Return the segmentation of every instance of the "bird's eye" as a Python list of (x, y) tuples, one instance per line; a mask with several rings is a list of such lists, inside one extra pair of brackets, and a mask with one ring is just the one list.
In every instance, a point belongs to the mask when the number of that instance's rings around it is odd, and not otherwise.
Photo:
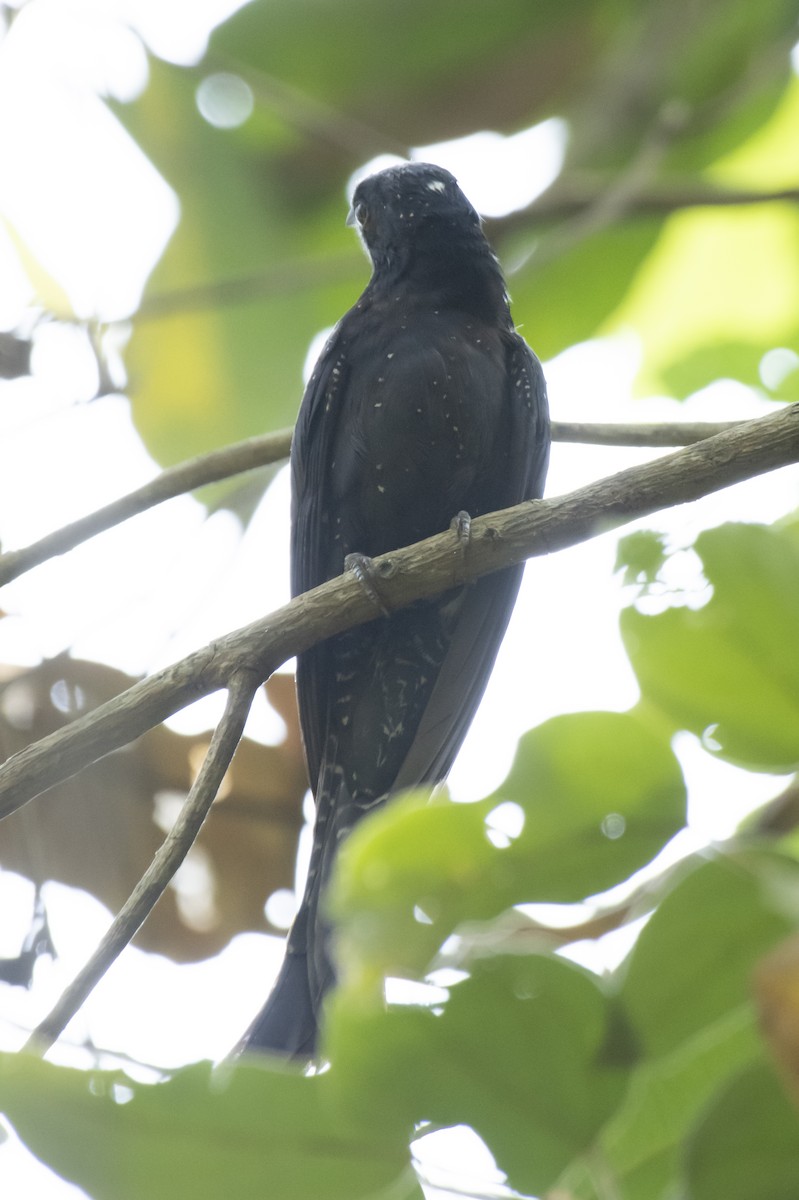
[(354, 206), (354, 215), (359, 225), (363, 225), (368, 216), (368, 207), (363, 200), (359, 200)]

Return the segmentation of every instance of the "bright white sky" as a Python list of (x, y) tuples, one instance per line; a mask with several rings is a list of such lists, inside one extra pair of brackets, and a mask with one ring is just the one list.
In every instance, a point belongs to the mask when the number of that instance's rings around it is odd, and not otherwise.
[[(211, 25), (238, 6), (236, 0), (37, 0), (22, 13), (0, 50), (0, 324), (14, 326), (31, 295), (15, 246), (21, 239), (32, 251), (55, 304), (59, 286), (78, 314), (122, 317), (132, 310), (178, 216), (176, 197), (97, 98), (95, 89), (130, 99), (145, 83), (146, 61), (136, 28), (155, 51), (182, 63), (197, 59)], [(282, 473), (243, 538), (234, 519), (223, 513), (208, 519), (194, 499), (184, 497), (89, 543), (66, 558), (46, 565), (5, 589), (1, 607), (13, 615), (0, 622), (0, 662), (30, 664), (64, 649), (135, 672), (151, 670), (282, 603), (288, 593), (287, 564), (287, 478)], [(482, 708), (450, 779), (454, 795), (464, 799), (484, 794), (504, 777), (519, 733), (555, 713), (595, 708), (627, 709), (638, 695), (616, 628), (622, 591), (612, 576), (616, 539), (610, 535), (528, 567), (523, 592)], [(94, 367), (79, 337), (53, 328), (39, 341), (35, 378), (0, 384), (0, 535), (6, 550), (23, 544), (149, 479), (158, 470), (133, 429), (125, 399), (113, 396), (90, 404)], [(265, 996), (282, 951), (276, 938), (240, 936), (214, 961), (183, 967), (133, 949), (125, 952), (70, 1027), (67, 1041), (80, 1042), (88, 1033), (95, 1044), (165, 1067), (227, 1052)], [(669, 400), (632, 401), (637, 343), (624, 337), (577, 347), (546, 365), (553, 415), (564, 420), (728, 419), (755, 415), (768, 406), (744, 388), (717, 385), (678, 410)], [(554, 176), (562, 153), (563, 129), (553, 122), (507, 139), (488, 132), (419, 152), (452, 169), (479, 210), (493, 215), (527, 203)], [(41, 962), (31, 994), (0, 986), (0, 1047), (17, 1048), (88, 956), (111, 918), (103, 907), (85, 894), (51, 883), (45, 893), (59, 960)], [(669, 531), (675, 545), (689, 545), (699, 528), (729, 519), (770, 520), (799, 503), (795, 480), (784, 471), (645, 523)], [(715, 762), (687, 736), (678, 747), (690, 783), (726, 798), (724, 810), (694, 805), (696, 837), (724, 836), (751, 805), (779, 790), (774, 777), (755, 778)], [(647, 457), (646, 452), (556, 445), (547, 492), (558, 494)], [(61, 1200), (83, 1194), (55, 1178), (13, 1140), (0, 1152), (0, 1185), (5, 1194)], [(0, 871), (0, 957), (17, 954), (30, 917), (31, 886)], [(221, 710), (215, 698), (174, 722), (181, 729), (204, 728)], [(251, 732), (267, 740), (279, 735), (279, 722), (262, 704)], [(696, 582), (691, 556), (675, 564), (675, 582)], [(55, 1060), (79, 1061), (67, 1046), (52, 1053)], [(602, 969), (593, 947), (582, 957)]]

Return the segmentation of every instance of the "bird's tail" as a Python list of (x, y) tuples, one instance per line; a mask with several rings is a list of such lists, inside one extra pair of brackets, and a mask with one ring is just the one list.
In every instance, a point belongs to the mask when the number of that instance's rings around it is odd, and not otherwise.
[(361, 806), (353, 802), (336, 762), (335, 747), (329, 745), (320, 773), (312, 851), (303, 899), (288, 936), (285, 959), (268, 999), (240, 1042), (237, 1051), (264, 1050), (293, 1058), (310, 1059), (316, 1052), (321, 1008), (325, 996), (336, 979), (330, 953), (330, 924), (323, 912), (324, 894), (339, 843), (361, 814)]
[(253, 1050), (265, 1051), (293, 1058), (312, 1058), (317, 1047), (318, 1026), (310, 989), (306, 932), (307, 926), (307, 909), (300, 909), (292, 928), (283, 964), (268, 999), (240, 1041), (237, 1052)]

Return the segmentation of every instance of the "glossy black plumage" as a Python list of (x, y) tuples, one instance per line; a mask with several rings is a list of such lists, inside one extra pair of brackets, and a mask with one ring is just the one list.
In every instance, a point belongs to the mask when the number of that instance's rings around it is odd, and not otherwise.
[[(388, 169), (363, 181), (355, 191), (352, 210), (373, 263), (373, 276), (357, 304), (343, 317), (324, 349), (303, 398), (292, 447), (292, 591), (296, 595), (341, 573), (350, 552), (374, 556), (445, 530), (459, 510), (475, 516), (541, 496), (548, 458), (549, 432), (545, 385), (539, 362), (513, 327), (501, 270), (481, 231), (479, 219), (452, 176), (438, 166), (416, 163)], [(333, 980), (326, 926), (318, 908), (340, 840), (363, 814), (400, 788), (441, 781), (448, 772), (479, 703), (516, 598), (522, 569), (512, 568), (348, 632), (299, 656), (298, 694), (306, 757), (317, 806), (314, 846), (304, 899), (289, 938), (286, 959), (272, 994), (245, 1037), (244, 1045), (305, 1057), (314, 1053), (322, 998)]]

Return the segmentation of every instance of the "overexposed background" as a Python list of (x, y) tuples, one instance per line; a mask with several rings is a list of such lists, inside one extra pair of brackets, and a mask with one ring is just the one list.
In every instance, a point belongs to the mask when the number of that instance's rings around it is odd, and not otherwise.
[[(117, 322), (118, 337), (180, 215), (176, 196), (98, 97), (98, 93), (129, 100), (147, 84), (147, 62), (141, 40), (165, 58), (188, 63), (200, 58), (210, 29), (239, 5), (231, 0), (97, 0), (79, 4), (52, 2), (21, 12), (0, 49), (0, 206), (14, 225), (0, 225), (0, 328), (16, 327), (32, 300), (29, 279), (21, 269), (15, 228), (51, 278), (59, 280), (76, 315)], [(283, 603), (287, 597), (288, 480), (282, 471), (246, 531), (224, 510), (210, 517), (192, 497), (178, 498), (29, 573), (3, 590), (0, 663), (32, 665), (65, 649), (134, 673), (151, 671)], [(616, 629), (624, 589), (613, 576), (616, 536), (607, 534), (573, 550), (529, 564), (520, 600), (483, 705), (451, 775), (451, 790), (459, 800), (484, 795), (503, 778), (521, 732), (555, 713), (596, 708), (627, 709), (637, 701), (636, 685)], [(151, 479), (159, 470), (135, 431), (123, 391), (94, 400), (97, 366), (82, 331), (44, 326), (37, 333), (32, 377), (0, 384), (0, 535), (4, 549), (13, 549)], [(282, 953), (281, 940), (252, 934), (238, 936), (219, 957), (187, 967), (129, 948), (98, 987), (51, 1055), (56, 1061), (107, 1064), (128, 1059), (162, 1068), (226, 1054), (264, 999)], [(774, 407), (753, 391), (731, 383), (715, 385), (679, 407), (670, 399), (633, 400), (632, 387), (640, 349), (632, 333), (578, 346), (545, 365), (553, 414), (559, 420), (655, 421), (744, 419)], [(557, 174), (566, 136), (561, 122), (550, 121), (510, 138), (487, 132), (415, 152), (453, 170), (478, 210), (493, 217), (529, 203)], [(39, 961), (31, 992), (0, 985), (0, 1048), (17, 1049), (92, 951), (112, 916), (88, 894), (51, 882), (44, 891), (58, 959)], [(726, 835), (749, 807), (778, 791), (778, 779), (741, 772), (712, 759), (686, 734), (676, 745), (693, 795), (725, 793), (724, 810), (692, 804), (692, 843)], [(673, 546), (690, 546), (698, 529), (730, 519), (770, 521), (798, 503), (796, 475), (785, 470), (644, 522), (667, 533)], [(647, 451), (556, 444), (553, 448), (548, 494), (559, 494), (651, 456)], [(0, 1152), (0, 1184), (5, 1195), (57, 1200), (82, 1194), (47, 1171), (12, 1136)], [(0, 956), (15, 956), (28, 926), (34, 887), (16, 875), (0, 871)], [(185, 732), (206, 729), (222, 711), (216, 696), (175, 718), (173, 726)], [(695, 559), (688, 553), (671, 561), (672, 584), (694, 587), (697, 604), (707, 595)], [(246, 90), (237, 116), (215, 108), (213, 88), (199, 85), (197, 107), (212, 122), (247, 119)], [(279, 720), (262, 702), (252, 717), (250, 734), (269, 742), (279, 737)], [(598, 970), (620, 950), (579, 946), (574, 953)], [(535, 347), (535, 329), (520, 330)], [(55, 174), (68, 182), (55, 194)]]

